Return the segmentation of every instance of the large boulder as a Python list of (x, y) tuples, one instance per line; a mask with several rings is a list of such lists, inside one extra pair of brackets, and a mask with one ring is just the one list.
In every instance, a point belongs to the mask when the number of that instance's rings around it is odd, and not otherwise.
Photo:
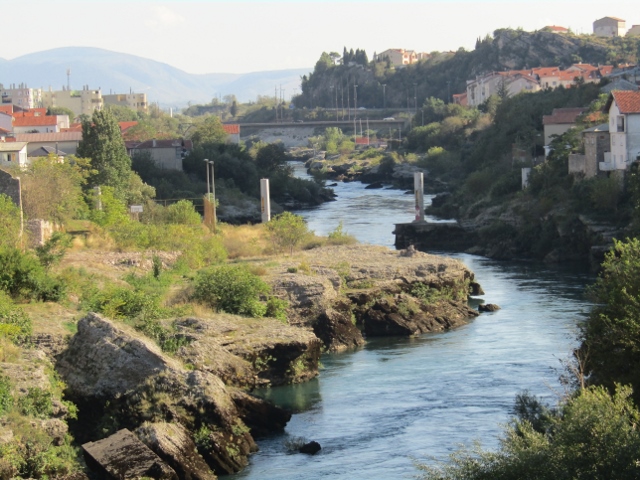
[[(111, 425), (125, 426), (133, 430), (149, 422), (156, 424), (164, 422), (183, 425), (192, 441), (196, 430), (207, 438), (198, 447), (210, 469), (219, 474), (235, 473), (246, 465), (248, 455), (257, 448), (248, 428), (243, 422), (234, 399), (224, 382), (210, 371), (184, 368), (181, 362), (164, 354), (153, 342), (124, 325), (114, 323), (96, 314), (89, 314), (78, 323), (78, 331), (71, 340), (68, 348), (58, 357), (57, 370), (67, 383), (69, 396), (79, 404), (79, 423), (84, 425), (80, 434), (99, 441), (102, 429)], [(187, 473), (191, 467), (187, 464), (176, 468)], [(193, 455), (186, 455), (186, 459), (191, 462)], [(186, 445), (186, 440), (179, 443)]]
[(144, 477), (165, 480), (179, 480), (176, 472), (164, 462), (132, 433), (128, 429), (123, 429), (104, 439), (94, 442), (83, 443), (82, 447), (87, 465), (95, 471), (102, 473), (102, 476), (116, 480), (140, 479)]
[(190, 434), (182, 425), (162, 422), (144, 424), (135, 431), (136, 436), (174, 470), (181, 479), (202, 480), (213, 480), (217, 478), (199, 453)]
[(328, 351), (337, 352), (362, 346), (365, 342), (361, 332), (356, 326), (353, 321), (350, 306), (343, 303), (338, 303), (335, 308), (330, 308), (321, 313), (313, 326), (314, 333), (321, 340)]

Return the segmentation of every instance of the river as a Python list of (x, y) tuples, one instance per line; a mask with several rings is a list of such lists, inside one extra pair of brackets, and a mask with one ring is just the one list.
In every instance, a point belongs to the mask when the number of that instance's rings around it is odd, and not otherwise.
[[(456, 254), (476, 275), (485, 292), (484, 301), (502, 306), (499, 311), (482, 315), (465, 326), (445, 333), (423, 335), (418, 338), (375, 339), (358, 351), (340, 354), (327, 354), (322, 357), (322, 369), (318, 378), (305, 384), (273, 388), (261, 393), (267, 398), (296, 412), (283, 434), (258, 441), (261, 451), (252, 456), (248, 468), (231, 479), (317, 479), (382, 480), (413, 478), (418, 474), (413, 461), (430, 462), (435, 458), (442, 460), (462, 444), (470, 445), (478, 439), (484, 448), (497, 448), (503, 424), (508, 423), (515, 395), (526, 390), (554, 404), (564, 390), (558, 379), (563, 370), (562, 364), (576, 345), (577, 328), (590, 308), (583, 295), (585, 286), (593, 280), (588, 271), (524, 263), (498, 262), (472, 255)], [(342, 220), (346, 231), (362, 242), (393, 246), (393, 223), (412, 221), (414, 213), (413, 196), (392, 189), (366, 190), (361, 183), (339, 183), (335, 190), (339, 198), (312, 210), (297, 212), (306, 218), (310, 228), (320, 234), (327, 234)], [(288, 453), (286, 443), (296, 438), (318, 441), (324, 449), (314, 456)]]

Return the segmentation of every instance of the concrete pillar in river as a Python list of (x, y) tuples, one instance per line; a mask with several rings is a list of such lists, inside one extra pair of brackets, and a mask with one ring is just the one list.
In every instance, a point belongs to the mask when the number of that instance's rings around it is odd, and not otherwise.
[(271, 217), (270, 208), (270, 202), (269, 183), (269, 179), (261, 179), (260, 182), (261, 209), (261, 218), (263, 223), (270, 221), (270, 215)]
[(414, 172), (414, 183), (415, 205), (416, 214), (415, 215), (415, 222), (425, 222), (424, 205), (424, 181), (422, 172)]

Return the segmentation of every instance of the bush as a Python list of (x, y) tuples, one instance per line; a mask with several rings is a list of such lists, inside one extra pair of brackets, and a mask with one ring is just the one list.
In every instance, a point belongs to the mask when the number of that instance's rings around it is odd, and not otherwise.
[(37, 387), (28, 388), (28, 394), (18, 397), (17, 405), (22, 415), (40, 418), (47, 418), (52, 414), (53, 410), (52, 396), (51, 392), (42, 389)]
[(20, 210), (7, 195), (0, 194), (0, 247), (17, 247), (19, 243), (21, 225)]
[(214, 268), (207, 271), (199, 272), (194, 284), (194, 291), (193, 298), (216, 310), (234, 314), (258, 317), (264, 316), (266, 312), (266, 305), (259, 303), (260, 295), (267, 294), (271, 288), (257, 276), (252, 274), (244, 267), (227, 265)]
[(13, 405), (13, 398), (11, 390), (12, 388), (10, 380), (6, 375), (0, 374), (0, 416), (9, 410)]
[(46, 301), (59, 301), (63, 296), (66, 287), (62, 282), (48, 275), (36, 257), (28, 253), (23, 253), (14, 248), (0, 249), (0, 289), (6, 292), (13, 298), (22, 298)]
[(181, 200), (176, 203), (170, 205), (166, 207), (166, 222), (172, 224), (195, 225), (200, 225), (202, 222), (202, 218), (195, 210), (192, 202), (188, 200)]
[(357, 243), (356, 238), (344, 231), (343, 224), (341, 220), (337, 227), (333, 231), (329, 232), (328, 237), (328, 243), (331, 245), (349, 245)]
[(20, 308), (14, 305), (10, 298), (4, 292), (0, 291), (0, 336), (6, 336), (14, 343), (18, 345), (29, 343), (32, 333), (32, 323), (30, 317)]
[(125, 287), (110, 287), (101, 292), (97, 293), (94, 298), (89, 300), (88, 309), (102, 313), (108, 317), (114, 319), (154, 319), (161, 318), (165, 313), (160, 304), (160, 297), (140, 290), (135, 290)]
[(286, 313), (289, 303), (285, 300), (272, 296), (267, 299), (265, 316), (275, 318), (282, 321), (282, 322), (287, 323), (287, 318)]
[(66, 252), (70, 247), (72, 243), (72, 238), (70, 235), (59, 232), (55, 232), (45, 243), (44, 245), (38, 246), (35, 250), (41, 265), (48, 269), (53, 265), (59, 263), (64, 256)]
[(305, 221), (301, 216), (289, 212), (285, 212), (274, 217), (271, 221), (267, 223), (267, 230), (271, 237), (273, 242), (277, 249), (288, 249), (291, 255), (295, 247), (301, 243), (305, 237), (309, 235), (309, 231)]

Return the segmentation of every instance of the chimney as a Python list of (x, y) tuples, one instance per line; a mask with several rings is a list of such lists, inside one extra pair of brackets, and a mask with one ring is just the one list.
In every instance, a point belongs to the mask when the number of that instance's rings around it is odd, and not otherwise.
[(152, 141), (152, 147), (155, 148), (156, 146), (156, 141), (155, 137)]

